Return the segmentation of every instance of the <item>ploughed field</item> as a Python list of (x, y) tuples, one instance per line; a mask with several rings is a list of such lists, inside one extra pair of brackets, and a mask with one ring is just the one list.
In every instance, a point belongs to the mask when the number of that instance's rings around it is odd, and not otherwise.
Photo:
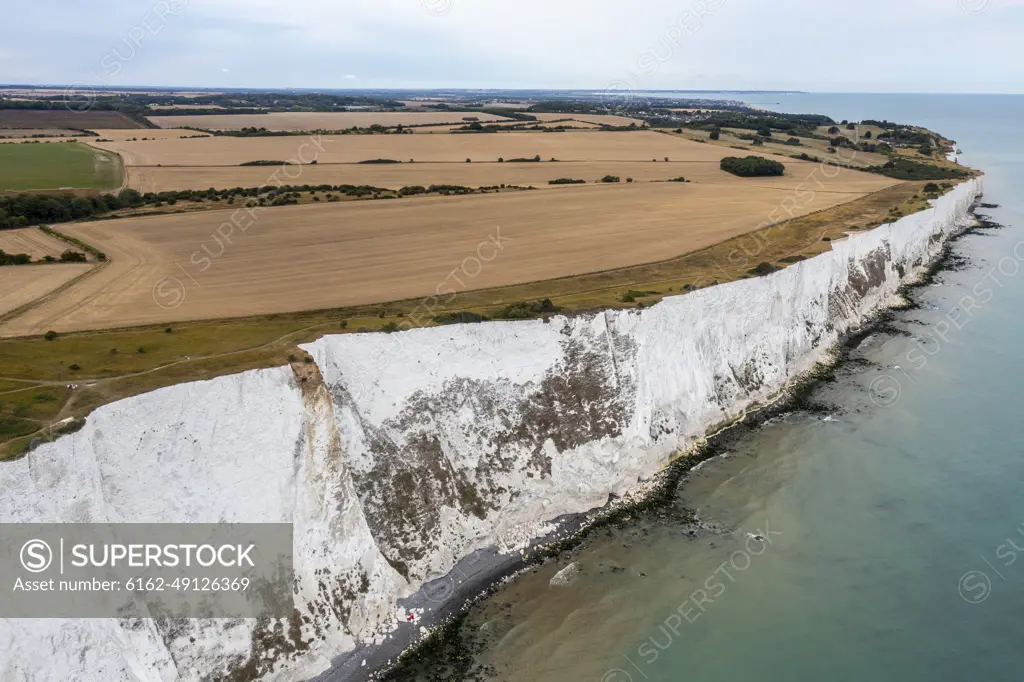
[[(571, 186), (555, 191), (349, 202), (267, 208), (250, 216), (244, 209), (187, 213), (60, 225), (60, 230), (107, 253), (112, 262), (27, 311), (0, 323), (0, 335), (8, 336), (202, 319), (209, 319), (328, 308), (445, 294), (445, 300), (462, 291), (542, 280), (656, 261), (700, 249), (754, 229), (773, 219), (805, 214), (847, 202), (896, 183), (889, 179), (850, 171), (804, 185), (814, 193), (795, 200), (795, 185), (808, 181), (804, 168), (787, 164), (788, 185), (771, 186), (763, 179), (716, 183), (647, 183)], [(627, 133), (636, 144), (653, 144), (665, 136)], [(2, 270), (41, 271), (43, 266), (20, 266)]]
[(42, 129), (49, 128), (72, 129), (143, 129), (143, 125), (118, 112), (108, 111), (76, 111), (70, 108), (44, 110), (24, 109), (0, 109), (0, 129), (8, 128), (23, 129), (35, 128)]

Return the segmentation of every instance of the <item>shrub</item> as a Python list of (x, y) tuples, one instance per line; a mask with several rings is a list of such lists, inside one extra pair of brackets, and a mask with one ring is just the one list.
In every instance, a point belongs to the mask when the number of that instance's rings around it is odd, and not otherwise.
[(514, 303), (501, 310), (498, 314), (499, 319), (529, 319), (547, 313), (553, 313), (558, 311), (550, 299), (536, 300), (538, 301)]
[(168, 327), (164, 329), (164, 333), (166, 334), (170, 334), (174, 332), (173, 331), (171, 327)]
[(719, 140), (720, 138), (720, 132), (716, 130), (710, 133), (709, 138), (712, 140)]
[(607, 175), (598, 181), (604, 183), (619, 183), (621, 180), (619, 176)]
[(840, 129), (836, 126), (833, 126), (828, 129), (828, 134), (832, 135), (836, 135), (840, 133)]
[(847, 130), (854, 130), (856, 129), (856, 125), (855, 124), (851, 122), (846, 125)]
[(393, 322), (389, 322), (382, 327), (381, 331), (385, 333), (393, 333), (399, 331), (399, 326)]
[(938, 193), (940, 190), (939, 186), (933, 182), (929, 182), (924, 186), (923, 191), (926, 193)]
[(744, 158), (734, 157), (723, 158), (720, 164), (721, 170), (742, 177), (769, 176), (780, 176), (784, 174), (785, 167), (782, 163), (761, 157), (751, 155)]
[(791, 137), (787, 139), (786, 144), (788, 145), (795, 146), (799, 146), (802, 144), (799, 138)]
[(49, 330), (44, 335), (44, 339), (48, 341), (52, 341), (58, 337), (58, 333), (52, 330)]
[(294, 354), (290, 354), (288, 357), (288, 361), (292, 363), (297, 362), (297, 358)]
[(581, 179), (563, 178), (559, 178), (554, 180), (548, 181), (550, 185), (577, 184), (584, 184), (587, 182)]
[(750, 274), (755, 274), (759, 276), (762, 276), (770, 274), (781, 269), (767, 262), (761, 262), (754, 268), (750, 270)]
[(671, 182), (678, 182), (682, 183), (687, 181), (685, 179), (683, 176), (678, 176), (680, 177), (671, 178), (666, 181)]
[(343, 320), (339, 323), (339, 327), (342, 329), (347, 329), (348, 325), (348, 321), (347, 320)]
[(487, 320), (487, 317), (471, 312), (457, 312), (453, 313), (447, 313), (433, 317), (433, 321), (440, 325), (472, 323), (479, 323)]
[(80, 365), (76, 363), (69, 366), (69, 370), (74, 371), (80, 371), (81, 369)]

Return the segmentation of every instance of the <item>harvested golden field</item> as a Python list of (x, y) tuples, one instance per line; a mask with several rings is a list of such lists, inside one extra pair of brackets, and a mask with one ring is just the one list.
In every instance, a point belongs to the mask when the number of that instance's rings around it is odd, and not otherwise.
[(792, 215), (801, 215), (863, 197), (863, 192), (821, 192), (797, 200), (792, 191), (751, 185), (654, 183), (571, 187), (539, 196), (534, 192), (297, 206), (266, 209), (243, 231), (227, 222), (234, 212), (216, 211), (65, 225), (61, 230), (108, 253), (112, 263), (54, 297), (0, 325), (0, 335), (10, 336), (202, 319), (208, 319), (338, 307), (529, 282), (656, 261), (709, 246), (763, 225), (771, 216), (779, 220), (790, 217), (778, 209), (788, 202)]
[(481, 121), (500, 121), (509, 119), (488, 114), (472, 112), (276, 112), (265, 114), (235, 114), (160, 116), (150, 116), (148, 120), (162, 128), (181, 127), (185, 126), (213, 130), (238, 130), (248, 127), (264, 128), (276, 131), (339, 130), (354, 127), (368, 127), (375, 124), (385, 126), (457, 123), (469, 117)]
[(639, 126), (644, 122), (639, 119), (607, 114), (548, 113), (542, 113), (526, 112), (534, 116), (541, 121), (551, 121), (569, 119), (601, 125), (620, 126), (627, 126), (633, 123)]
[[(525, 121), (491, 122), (503, 128), (508, 128), (511, 133), (516, 126), (521, 126), (547, 128), (553, 128), (562, 127), (580, 130), (599, 130), (600, 126), (598, 124), (572, 120), (558, 122), (550, 121)], [(430, 134), (457, 131), (465, 128), (468, 122), (462, 122), (457, 124), (421, 127), (408, 129), (411, 133), (420, 134)]]
[(73, 247), (48, 235), (38, 228), (34, 227), (0, 230), (0, 250), (10, 254), (27, 253), (35, 260), (48, 256), (58, 257), (65, 251)]
[(544, 163), (555, 157), (560, 161), (644, 161), (669, 159), (693, 161), (717, 161), (730, 154), (715, 146), (699, 144), (683, 138), (649, 131), (623, 132), (597, 132), (582, 131), (560, 133), (512, 132), (505, 134), (359, 135), (262, 137), (255, 138), (223, 137), (137, 141), (124, 140), (106, 143), (93, 142), (95, 146), (120, 153), (126, 166), (233, 166), (256, 160), (317, 160), (318, 164), (335, 163), (354, 163), (376, 159), (389, 159), (404, 162), (464, 162), (468, 158), (475, 162), (495, 162), (499, 159), (532, 158), (539, 155)]
[[(78, 264), (63, 263), (57, 264), (9, 266), (0, 267), (0, 316), (47, 295), (78, 276), (90, 270), (93, 266), (88, 264)], [(4, 323), (0, 322), (0, 328)]]
[(209, 133), (177, 128), (167, 128), (165, 129), (146, 129), (142, 130), (114, 129), (95, 129), (91, 131), (98, 134), (99, 138), (89, 138), (90, 140), (105, 139), (121, 142), (134, 140), (139, 141), (151, 141), (174, 140), (186, 138), (207, 137), (213, 137)]
[(178, 104), (166, 105), (150, 104), (149, 108), (153, 110), (220, 110), (225, 108), (223, 106), (214, 104)]
[[(682, 176), (691, 182), (781, 188), (792, 188), (805, 181), (820, 166), (811, 163), (786, 159), (786, 176), (754, 179), (740, 178), (721, 171), (718, 158), (712, 161), (606, 161), (514, 163), (323, 164), (294, 167), (249, 167), (227, 166), (205, 167), (134, 167), (128, 169), (128, 186), (143, 192), (175, 191), (193, 189), (247, 187), (276, 184), (275, 177), (283, 184), (333, 185), (350, 184), (395, 189), (415, 185), (457, 185), (476, 187), (501, 185), (533, 186), (539, 189), (562, 189), (568, 185), (548, 185), (549, 181), (561, 178), (581, 179), (593, 184), (607, 175), (619, 176), (624, 183), (629, 177), (638, 182), (664, 181)], [(819, 169), (816, 175), (822, 184), (814, 188), (819, 191), (870, 192), (895, 183), (885, 177), (830, 167), (827, 178)]]
[[(781, 133), (775, 133), (773, 137), (762, 146), (753, 146), (751, 142), (737, 137), (737, 133), (750, 133), (750, 130), (722, 129), (720, 140), (716, 141), (710, 140), (708, 131), (683, 128), (682, 134), (669, 133), (673, 136), (691, 140), (704, 140), (711, 146), (715, 146), (731, 155), (755, 154), (760, 155), (774, 155), (787, 158), (804, 153), (817, 158), (859, 168), (864, 168), (884, 164), (888, 159), (885, 155), (844, 148), (832, 154), (827, 151), (830, 146), (829, 141), (806, 138), (799, 138), (802, 144), (798, 147), (785, 144), (788, 137)], [(747, 150), (734, 149), (735, 146), (743, 147)], [(784, 159), (783, 163), (790, 163)]]

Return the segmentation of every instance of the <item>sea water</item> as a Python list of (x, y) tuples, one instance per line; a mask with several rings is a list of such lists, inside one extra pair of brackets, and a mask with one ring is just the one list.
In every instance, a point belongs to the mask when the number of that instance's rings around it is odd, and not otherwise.
[[(1024, 97), (921, 95), (760, 95), (718, 95), (777, 110), (827, 114), (838, 120), (884, 119), (923, 125), (957, 141), (963, 163), (985, 171), (986, 201), (1000, 206), (979, 210), (1006, 227), (966, 236), (954, 244), (953, 268), (912, 294), (919, 307), (897, 313), (894, 321), (862, 341), (830, 382), (811, 397), (821, 409), (785, 415), (745, 435), (682, 482), (674, 504), (660, 513), (597, 531), (579, 550), (530, 571), (470, 611), (462, 629), (475, 673), (483, 678), (540, 682), (595, 682), (779, 680), (1019, 680), (1024, 632), (1024, 439), (1024, 182)], [(685, 509), (695, 510), (700, 524), (685, 522)]]

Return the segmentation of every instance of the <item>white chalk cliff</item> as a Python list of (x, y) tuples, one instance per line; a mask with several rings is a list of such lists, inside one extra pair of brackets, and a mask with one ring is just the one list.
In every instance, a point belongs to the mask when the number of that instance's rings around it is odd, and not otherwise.
[(657, 473), (673, 454), (690, 447), (713, 427), (770, 396), (823, 358), (842, 334), (894, 300), (900, 286), (940, 253), (943, 240), (968, 225), (968, 209), (981, 191), (980, 180), (969, 180), (936, 201), (931, 209), (832, 244), (832, 251), (771, 274), (668, 298), (654, 307), (530, 321), (445, 326), (391, 334), (350, 334), (325, 337), (305, 347), (315, 361), (301, 377), (288, 366), (169, 387), (102, 407), (90, 415), (83, 430), (39, 447), (18, 462), (0, 463), (0, 522), (293, 522), (297, 587), (293, 622), (258, 624), (255, 620), (162, 622), (150, 620), (0, 620), (0, 679), (12, 682), (119, 682), (222, 679), (301, 680), (327, 670), (331, 659), (396, 628), (395, 602), (450, 571), (458, 560), (478, 548), (515, 544), (560, 514), (588, 512)]

